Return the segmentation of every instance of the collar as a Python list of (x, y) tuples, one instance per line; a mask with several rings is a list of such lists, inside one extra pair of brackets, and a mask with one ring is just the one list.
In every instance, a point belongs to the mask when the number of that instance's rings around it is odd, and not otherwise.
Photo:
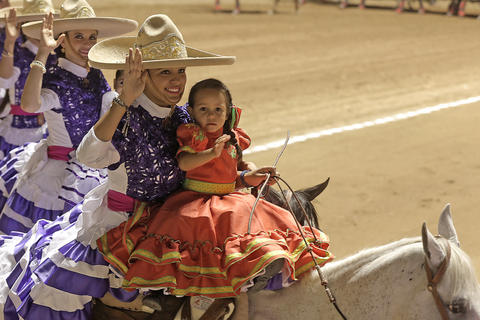
[(21, 46), (28, 49), (30, 51), (34, 54), (36, 55), (38, 51), (38, 47), (33, 43), (29, 40), (26, 40)]
[(152, 116), (162, 118), (167, 118), (171, 111), (171, 108), (160, 107), (152, 101), (143, 93), (135, 100), (135, 101), (133, 105), (135, 107), (141, 106), (143, 108)]
[(87, 78), (88, 73), (87, 69), (72, 62), (71, 61), (64, 58), (59, 58), (58, 61), (58, 66), (74, 74), (79, 77), (83, 78)]

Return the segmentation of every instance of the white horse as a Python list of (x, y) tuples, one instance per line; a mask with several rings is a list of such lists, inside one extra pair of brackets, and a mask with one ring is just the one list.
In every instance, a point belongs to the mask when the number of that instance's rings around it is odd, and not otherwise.
[[(422, 237), (405, 239), (382, 246), (365, 250), (345, 259), (330, 263), (322, 268), (329, 282), (329, 286), (336, 297), (338, 306), (348, 319), (359, 320), (385, 319), (392, 320), (418, 319), (425, 320), (441, 319), (448, 320), (460, 319), (480, 320), (480, 289), (470, 258), (460, 249), (458, 239), (451, 217), (449, 204), (443, 211), (439, 221), (438, 229), (440, 237), (433, 237), (424, 224), (422, 230)], [(249, 319), (259, 320), (306, 319), (342, 319), (328, 299), (315, 270), (307, 276), (287, 289), (271, 292), (263, 291), (249, 299)], [(438, 307), (431, 291), (429, 291), (426, 270), (426, 263), (434, 275), (441, 272), (441, 265), (444, 260), (448, 261), (445, 272), (438, 282)], [(237, 314), (236, 319), (247, 319)]]

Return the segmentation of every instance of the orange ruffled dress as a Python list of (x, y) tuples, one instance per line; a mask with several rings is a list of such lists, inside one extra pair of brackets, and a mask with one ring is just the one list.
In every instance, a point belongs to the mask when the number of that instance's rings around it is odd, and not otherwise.
[[(284, 274), (294, 280), (314, 266), (313, 260), (307, 249), (294, 220), (289, 212), (264, 200), (258, 202), (251, 225), (251, 233), (247, 232), (250, 213), (256, 198), (250, 194), (234, 191), (237, 174), (237, 161), (235, 147), (228, 144), (219, 157), (187, 173), (183, 191), (171, 195), (161, 207), (144, 207), (142, 203), (131, 218), (96, 241), (105, 259), (124, 275), (123, 286), (128, 289), (147, 288), (154, 289), (167, 288), (170, 293), (176, 295), (202, 295), (214, 298), (237, 296), (243, 287), (269, 264), (277, 259), (285, 258)], [(177, 133), (180, 148), (178, 152), (198, 152), (212, 147), (216, 139), (222, 134), (221, 130), (212, 134), (203, 132), (195, 123), (179, 126)], [(305, 234), (318, 264), (323, 265), (334, 257), (327, 250), (330, 240), (322, 231), (305, 227)], [(249, 147), (250, 139), (242, 129), (234, 128), (241, 149)], [(316, 244), (312, 232), (317, 236)]]

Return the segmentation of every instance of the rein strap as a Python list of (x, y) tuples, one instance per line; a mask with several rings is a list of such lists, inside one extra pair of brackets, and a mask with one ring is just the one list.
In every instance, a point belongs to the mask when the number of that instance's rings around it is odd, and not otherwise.
[(442, 299), (439, 294), (437, 289), (437, 285), (439, 284), (443, 277), (446, 271), (450, 261), (451, 253), (451, 249), (450, 245), (448, 245), (445, 259), (442, 262), (436, 274), (434, 275), (428, 264), (427, 258), (425, 258), (425, 267), (427, 279), (428, 283), (427, 288), (432, 294), (435, 302), (437, 306), (437, 308), (441, 315), (443, 320), (449, 320), (449, 315), (448, 317), (447, 309)]

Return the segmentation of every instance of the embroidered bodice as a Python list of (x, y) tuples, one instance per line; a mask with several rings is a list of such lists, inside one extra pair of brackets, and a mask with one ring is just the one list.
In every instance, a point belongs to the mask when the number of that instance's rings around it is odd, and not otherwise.
[[(160, 200), (181, 186), (185, 174), (179, 169), (175, 156), (178, 146), (176, 139), (176, 128), (181, 124), (190, 122), (190, 118), (185, 107), (176, 106), (170, 118), (164, 118), (155, 116), (139, 103), (136, 107), (129, 107), (130, 113), (129, 129), (125, 138), (122, 132), (126, 119), (126, 114), (122, 119), (111, 142), (120, 156), (120, 161), (109, 166), (109, 170), (116, 170), (121, 164), (125, 168), (127, 179), (126, 195), (142, 201), (155, 201)], [(149, 100), (144, 102), (152, 104)]]
[(57, 65), (48, 68), (43, 80), (43, 88), (52, 90), (58, 97), (61, 107), (56, 107), (50, 110), (63, 116), (63, 121), (71, 141), (73, 148), (77, 147), (82, 139), (89, 130), (99, 119), (101, 112), (103, 95), (110, 90), (109, 86), (101, 71), (97, 69), (92, 68), (85, 78), (75, 74)]

